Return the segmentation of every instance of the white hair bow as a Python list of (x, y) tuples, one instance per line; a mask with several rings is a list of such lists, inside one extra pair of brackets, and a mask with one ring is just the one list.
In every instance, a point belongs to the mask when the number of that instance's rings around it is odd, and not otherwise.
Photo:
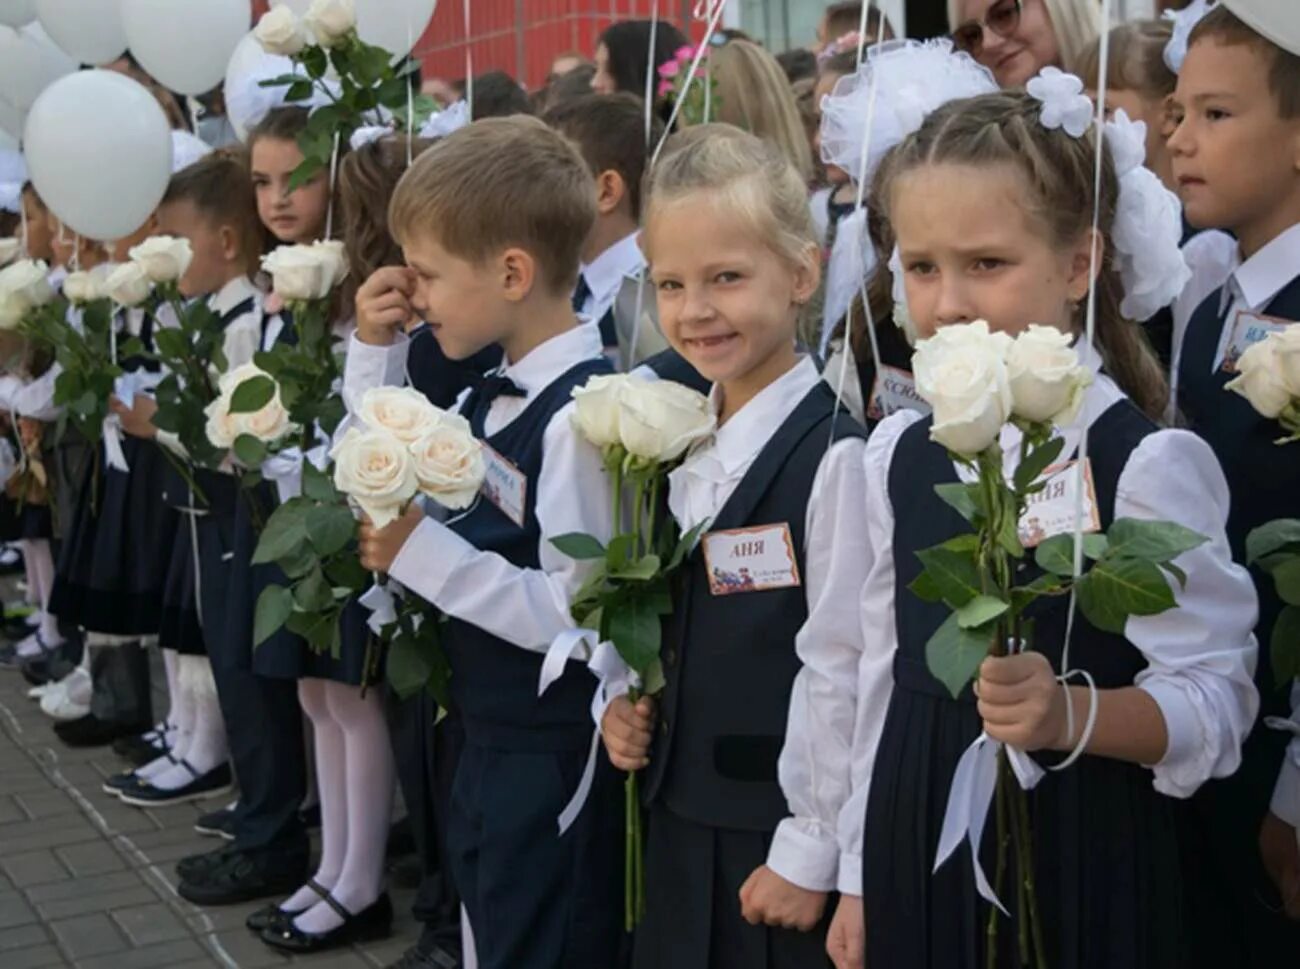
[(1092, 101), (1083, 93), (1084, 87), (1082, 80), (1055, 67), (1047, 66), (1026, 84), (1026, 92), (1042, 103), (1040, 122), (1049, 129), (1062, 128), (1074, 138), (1082, 137), (1092, 123), (1094, 108)]
[(1190, 34), (1196, 25), (1211, 9), (1215, 5), (1214, 0), (1194, 0), (1181, 10), (1169, 10), (1164, 13), (1164, 19), (1171, 21), (1173, 25), (1173, 34), (1163, 50), (1163, 58), (1167, 67), (1175, 74), (1179, 74), (1187, 53)]

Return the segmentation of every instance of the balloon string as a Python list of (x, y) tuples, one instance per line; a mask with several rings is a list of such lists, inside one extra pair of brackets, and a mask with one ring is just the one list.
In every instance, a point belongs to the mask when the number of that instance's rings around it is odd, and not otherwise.
[[(669, 135), (672, 131), (678, 115), (689, 94), (690, 87), (699, 72), (701, 62), (707, 50), (707, 45), (703, 43), (695, 53), (679, 95), (675, 101), (663, 134), (652, 154), (650, 168), (654, 167)], [(711, 36), (715, 30), (727, 5), (727, 0), (721, 0), (710, 11), (710, 18), (705, 31), (705, 37)]]
[(332, 239), (335, 195), (338, 162), (340, 149), (340, 135), (337, 131), (334, 136), (330, 167), (328, 192), (327, 215), (325, 231), (325, 240)]
[[(413, 74), (406, 74), (407, 102), (406, 147), (406, 167), (410, 167), (413, 161), (413, 140), (415, 136), (414, 123), (414, 107)], [(410, 59), (413, 55), (414, 40), (412, 36), (413, 32), (410, 20), (410, 11), (407, 7), (407, 20), (406, 24), (408, 48), (407, 55), (409, 67)]]
[(26, 209), (25, 198), (20, 194), (19, 206), (20, 210), (21, 236), (22, 248), (25, 256), (29, 259), (31, 255), (29, 247), (29, 229), (28, 218)]
[(473, 118), (474, 92), (474, 77), (471, 30), (470, 0), (464, 0), (463, 9), (463, 16), (465, 25), (466, 89), (465, 97), (469, 110), (471, 121)]
[(652, 4), (647, 59), (647, 73), (645, 83), (644, 103), (645, 107), (645, 140), (646, 150), (648, 155), (653, 125), (653, 118), (656, 96), (656, 76), (654, 52), (656, 47), (659, 18), (658, 5), (658, 0)]

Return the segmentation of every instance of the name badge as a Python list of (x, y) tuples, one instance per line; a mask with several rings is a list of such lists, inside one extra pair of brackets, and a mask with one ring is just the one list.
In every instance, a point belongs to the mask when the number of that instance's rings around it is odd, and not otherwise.
[[(1077, 503), (1076, 499), (1080, 477), (1076, 470), (1077, 460), (1048, 468), (1042, 480), (1047, 483), (1043, 490), (1029, 497), (1026, 510), (1019, 523), (1019, 538), (1024, 548), (1033, 548), (1049, 538), (1074, 532)], [(1100, 530), (1100, 522), (1090, 461), (1083, 465), (1082, 484), (1084, 489), (1082, 508), (1082, 532), (1094, 533)]]
[(905, 370), (882, 365), (874, 380), (870, 400), (866, 402), (866, 413), (869, 418), (877, 421), (903, 410), (912, 410), (927, 416), (931, 411), (930, 406), (917, 392), (913, 375)]
[(1242, 310), (1236, 314), (1221, 364), (1222, 371), (1229, 373), (1237, 373), (1237, 362), (1245, 351), (1252, 345), (1261, 342), (1272, 333), (1281, 331), (1295, 322)]
[(485, 475), (480, 491), (483, 496), (520, 527), (524, 527), (527, 491), (527, 476), (510, 461), (486, 443), (482, 443), (485, 466)]
[(800, 582), (791, 533), (787, 523), (707, 533), (702, 540), (711, 593), (717, 596), (800, 586)]

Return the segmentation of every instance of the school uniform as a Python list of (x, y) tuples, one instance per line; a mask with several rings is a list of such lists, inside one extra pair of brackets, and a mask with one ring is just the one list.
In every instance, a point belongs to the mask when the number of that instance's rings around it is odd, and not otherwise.
[[(647, 912), (634, 940), (635, 969), (739, 969), (825, 966), (825, 923), (808, 933), (750, 925), (742, 920), (738, 892), (751, 873), (764, 863), (791, 883), (813, 891), (834, 891), (838, 884), (837, 817), (850, 792), (851, 724), (863, 634), (856, 598), (863, 578), (862, 463), (865, 431), (837, 406), (811, 358), (803, 357), (792, 369), (762, 390), (669, 475), (668, 505), (682, 532), (708, 521), (707, 532), (687, 559), (678, 585), (674, 613), (665, 622), (663, 663), (666, 680), (649, 767), (645, 772)], [(751, 589), (744, 542), (751, 538), (784, 550), (766, 559), (770, 584)]]
[(666, 349), (667, 343), (658, 325), (656, 293), (648, 277), (648, 266), (640, 247), (638, 230), (611, 245), (590, 262), (581, 265), (573, 296), (573, 309), (585, 320), (594, 321), (599, 329), (606, 354), (619, 371), (626, 372), (649, 357)]
[[(601, 753), (590, 797), (573, 825), (561, 835), (556, 821), (578, 786), (592, 741), (590, 705), (597, 681), (582, 664), (573, 663), (542, 697), (537, 696), (543, 656), (555, 638), (575, 626), (567, 608), (587, 569), (551, 546), (551, 537), (577, 530), (609, 538), (610, 487), (597, 450), (581, 439), (571, 424), (571, 392), (592, 376), (611, 373), (596, 328), (580, 325), (541, 344), (519, 361), (509, 362), (462, 397), (459, 410), (490, 449), (492, 483), (469, 509), (442, 523), (427, 519), (415, 530), (392, 564), (389, 575), (447, 616), (441, 639), (451, 667), (452, 701), (466, 735), (451, 794), (448, 842), (454, 877), (467, 909), (481, 969), (613, 966), (621, 932), (621, 794), (614, 771)], [(361, 386), (400, 382), (408, 341), (401, 337), (393, 347), (372, 347), (354, 340), (348, 354), (349, 399), (356, 400)]]
[[(1165, 758), (1149, 767), (1087, 754), (1064, 772), (1047, 775), (1029, 795), (1038, 903), (1048, 962), (1059, 969), (1155, 969), (1187, 966), (1189, 925), (1180, 891), (1184, 879), (1177, 826), (1189, 796), (1209, 778), (1231, 775), (1258, 702), (1253, 684), (1255, 598), (1246, 573), (1232, 562), (1225, 530), (1229, 494), (1217, 461), (1204, 443), (1186, 431), (1158, 430), (1104, 374), (1096, 373), (1077, 421), (1062, 430), (1065, 460), (1074, 456), (1085, 425), (1098, 526), (1103, 530), (1120, 517), (1175, 521), (1209, 538), (1206, 544), (1179, 557), (1187, 588), (1173, 588), (1179, 607), (1157, 616), (1130, 618), (1123, 637), (1097, 630), (1077, 611), (1070, 641), (1070, 667), (1089, 670), (1100, 690), (1137, 686), (1157, 703), (1169, 731)], [(944, 605), (924, 602), (907, 588), (922, 568), (914, 553), (971, 530), (935, 493), (935, 484), (974, 479), (929, 438), (931, 419), (905, 411), (880, 423), (867, 447), (870, 568), (862, 596), (863, 613), (876, 623), (861, 665), (854, 765), (854, 797), (840, 817), (844, 869), (860, 868), (867, 925), (866, 964), (971, 969), (985, 965), (985, 926), (990, 907), (978, 897), (966, 846), (931, 873), (956, 763), (983, 729), (970, 686), (955, 700), (926, 667), (925, 643), (950, 614)], [(1069, 597), (1056, 597), (1031, 605), (1035, 648), (1060, 669), (1069, 611)], [(1013, 877), (1001, 895), (1013, 916), (999, 928), (999, 964), (1012, 961), (1018, 930)], [(1020, 433), (1008, 426), (1001, 437), (1009, 474), (1014, 467)], [(995, 837), (991, 832), (981, 847), (982, 868), (992, 878)], [(1040, 573), (1030, 555), (1017, 568), (1016, 583), (1025, 584)], [(1039, 752), (1033, 758), (1044, 766), (1062, 761), (1064, 755)]]
[[(1233, 498), (1227, 526), (1234, 556), (1244, 563), (1246, 538), (1251, 530), (1274, 519), (1295, 517), (1300, 506), (1300, 451), (1273, 443), (1280, 435), (1278, 422), (1259, 415), (1246, 398), (1224, 388), (1234, 374), (1224, 368), (1224, 361), (1239, 356), (1252, 326), (1261, 334), (1267, 327), (1300, 320), (1300, 224), (1290, 228), (1233, 269), (1226, 283), (1202, 302), (1189, 321), (1180, 350), (1178, 405), (1190, 425), (1214, 450), (1225, 471)], [(1197, 951), (1206, 964), (1231, 952), (1238, 965), (1272, 966), (1275, 953), (1300, 946), (1300, 926), (1279, 915), (1275, 889), (1263, 870), (1257, 847), (1259, 828), (1279, 778), (1288, 734), (1267, 727), (1263, 718), (1289, 715), (1288, 684), (1276, 682), (1267, 649), (1261, 649), (1256, 677), (1261, 697), (1261, 715), (1244, 747), (1242, 768), (1234, 778), (1207, 786), (1195, 800), (1195, 822), (1209, 849), (1197, 853), (1206, 870), (1197, 897), (1206, 912), (1215, 911), (1214, 921), (1198, 920), (1198, 928), (1212, 934)], [(1260, 603), (1257, 639), (1266, 644), (1282, 605), (1271, 578), (1256, 567), (1251, 572)]]

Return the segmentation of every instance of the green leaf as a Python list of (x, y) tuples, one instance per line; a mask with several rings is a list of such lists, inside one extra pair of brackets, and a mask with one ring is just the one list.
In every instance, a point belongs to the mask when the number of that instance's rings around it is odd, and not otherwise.
[(939, 547), (954, 552), (966, 554), (974, 553), (978, 551), (980, 543), (978, 534), (972, 533), (963, 533), (945, 541)]
[(629, 667), (640, 675), (644, 673), (659, 654), (662, 629), (658, 612), (647, 596), (631, 595), (624, 598), (615, 606), (607, 607), (605, 613), (609, 637), (620, 656)]
[(308, 79), (302, 79), (296, 81), (290, 85), (284, 93), (284, 100), (287, 102), (295, 102), (307, 100), (312, 96), (313, 90), (313, 83)]
[(1300, 678), (1300, 609), (1294, 605), (1288, 605), (1282, 609), (1271, 633), (1270, 644), (1270, 659), (1274, 683), (1279, 688), (1288, 687), (1295, 679)]
[(312, 462), (306, 460), (303, 464), (303, 495), (309, 499), (330, 504), (337, 504), (340, 498), (330, 474), (317, 468)]
[(267, 640), (285, 624), (293, 610), (294, 600), (292, 592), (287, 588), (277, 585), (269, 585), (260, 593), (255, 609), (253, 643), (254, 649)]
[(1049, 572), (1039, 576), (1026, 586), (1016, 587), (1011, 590), (1011, 606), (1013, 613), (1019, 615), (1036, 599), (1040, 597), (1060, 594), (1067, 588), (1062, 578)]
[(339, 631), (338, 614), (335, 610), (312, 613), (296, 611), (292, 613), (285, 625), (292, 632), (306, 640), (310, 648), (318, 654), (330, 653), (337, 656), (339, 643)]
[(926, 662), (929, 670), (948, 690), (953, 697), (957, 698), (965, 687), (975, 676), (982, 662), (988, 655), (994, 632), (990, 627), (982, 630), (962, 628), (955, 612), (943, 623), (926, 644)]
[(1170, 562), (1157, 563), (1160, 567), (1179, 583), (1180, 588), (1186, 589), (1187, 579), (1186, 573), (1182, 569)]
[(1025, 551), (1019, 537), (1019, 527), (1017, 519), (1014, 496), (1005, 491), (1006, 505), (1000, 518), (1000, 526), (996, 537), (999, 545), (1010, 555), (1017, 560), (1023, 558)]
[(1109, 548), (1109, 539), (1105, 534), (1095, 533), (1091, 534), (1083, 534), (1082, 539), (1083, 551), (1086, 558), (1096, 561), (1105, 556)]
[(326, 576), (334, 587), (347, 588), (359, 593), (367, 588), (372, 576), (361, 564), (355, 554), (341, 554), (333, 557), (323, 565)]
[(295, 584), (293, 594), (296, 607), (305, 612), (318, 612), (329, 608), (334, 600), (331, 587), (319, 565), (315, 565), (307, 575)]
[(634, 562), (627, 563), (616, 570), (611, 570), (609, 574), (612, 578), (639, 580), (648, 580), (653, 578), (659, 573), (660, 561), (658, 556), (649, 554)]
[(1073, 576), (1073, 565), (1074, 539), (1072, 534), (1064, 534), (1051, 537), (1039, 544), (1035, 551), (1035, 563), (1045, 571), (1067, 578)]
[(231, 414), (254, 413), (266, 406), (275, 395), (276, 384), (270, 377), (259, 375), (242, 381), (232, 393), (229, 410)]
[(426, 651), (421, 649), (417, 637), (411, 634), (403, 634), (394, 638), (389, 644), (386, 659), (386, 672), (390, 684), (401, 699), (407, 699), (425, 687), (432, 672), (432, 658)]
[(959, 609), (983, 592), (981, 578), (973, 556), (939, 546), (916, 553), (931, 576), (944, 602), (954, 609)]
[(606, 549), (595, 537), (584, 533), (568, 533), (551, 539), (552, 544), (561, 552), (571, 558), (579, 561), (604, 558), (606, 554)]
[(257, 468), (267, 457), (267, 444), (249, 434), (240, 434), (234, 441), (231, 449), (237, 459), (246, 467)]
[(1291, 545), (1300, 545), (1300, 519), (1278, 519), (1252, 530), (1247, 536), (1246, 547), (1247, 564), (1254, 565), (1262, 559)]
[(924, 601), (937, 603), (943, 601), (943, 596), (938, 585), (928, 571), (923, 571), (908, 585), (908, 589)]
[(1079, 607), (1092, 624), (1102, 630), (1122, 635), (1129, 616), (1156, 615), (1176, 606), (1176, 602), (1167, 580), (1157, 564), (1146, 559), (1122, 557), (1102, 559), (1078, 581), (1076, 588)]
[(309, 545), (306, 517), (309, 505), (302, 500), (293, 500), (278, 507), (266, 522), (262, 535), (252, 559), (252, 564), (266, 564), (273, 563), (298, 550)]
[(305, 48), (300, 55), (303, 65), (313, 79), (321, 79), (325, 74), (328, 67), (327, 54), (324, 48), (314, 45)]
[(1024, 493), (1031, 484), (1035, 483), (1060, 455), (1065, 443), (1064, 438), (1055, 438), (1031, 450), (1024, 461), (1019, 464), (1014, 475), (1014, 484), (1017, 492)]
[(1279, 597), (1286, 603), (1292, 606), (1300, 606), (1300, 557), (1295, 557), (1279, 564), (1272, 570), (1272, 577), (1276, 586)]
[(975, 497), (979, 490), (979, 484), (949, 483), (935, 485), (935, 493), (943, 501), (955, 510), (968, 522), (976, 525), (976, 519), (979, 515)]
[(670, 572), (674, 571), (697, 544), (700, 536), (708, 525), (708, 521), (702, 521), (679, 539), (667, 566), (665, 571)]
[(190, 349), (189, 342), (183, 332), (177, 329), (163, 328), (157, 328), (153, 335), (155, 345), (159, 353), (166, 359), (177, 360), (188, 356)]
[(632, 551), (633, 538), (631, 534), (624, 533), (615, 536), (610, 542), (605, 553), (606, 562), (611, 572), (619, 567), (629, 559)]
[(1129, 518), (1123, 518), (1114, 520), (1107, 532), (1109, 543), (1107, 557), (1128, 557), (1148, 560), (1154, 562), (1168, 562), (1185, 552), (1196, 548), (1208, 541), (1207, 537), (1175, 523), (1166, 521), (1151, 521)]
[(1001, 616), (1008, 611), (1009, 607), (1008, 603), (996, 597), (987, 595), (979, 595), (955, 612), (960, 626), (964, 629), (973, 629), (984, 626)]
[(346, 547), (356, 535), (357, 523), (353, 514), (348, 507), (341, 505), (320, 505), (309, 510), (307, 516), (307, 529), (313, 549), (323, 558), (336, 554)]

